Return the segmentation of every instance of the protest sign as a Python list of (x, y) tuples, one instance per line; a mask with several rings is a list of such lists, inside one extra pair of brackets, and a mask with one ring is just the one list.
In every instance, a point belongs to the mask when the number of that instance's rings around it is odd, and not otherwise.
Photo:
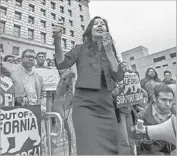
[(118, 87), (119, 93), (118, 91), (117, 100), (117, 107), (119, 108), (131, 105), (135, 105), (138, 104), (143, 103), (143, 94), (141, 90), (140, 80), (139, 79), (136, 73), (132, 72), (126, 72), (124, 73), (124, 77), (123, 81), (120, 82), (117, 87)]
[(44, 89), (47, 91), (55, 91), (57, 87), (59, 80), (60, 79), (59, 76), (57, 69), (50, 69), (40, 68), (36, 68), (35, 70), (41, 77), (42, 75), (44, 85)]
[(14, 98), (15, 90), (13, 81), (11, 77), (6, 73), (7, 71), (5, 72), (1, 67), (0, 82), (0, 107), (7, 106), (14, 106)]
[(1, 135), (0, 140), (1, 142), (0, 147), (0, 151), (1, 155), (13, 155), (18, 156), (37, 155), (41, 155), (41, 110), (39, 105), (35, 105), (37, 106), (19, 107), (4, 107), (0, 109), (1, 112), (0, 117), (0, 133)]

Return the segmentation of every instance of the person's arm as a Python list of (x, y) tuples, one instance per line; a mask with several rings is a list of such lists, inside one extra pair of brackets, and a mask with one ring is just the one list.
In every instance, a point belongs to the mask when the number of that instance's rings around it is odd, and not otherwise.
[(105, 33), (105, 35), (103, 35), (103, 39), (102, 40), (104, 49), (107, 57), (109, 61), (111, 70), (111, 74), (113, 78), (113, 80), (119, 81), (123, 80), (124, 76), (124, 72), (123, 68), (118, 61), (115, 56), (113, 49), (113, 42), (112, 38), (109, 33)]
[(55, 61), (55, 65), (58, 70), (66, 69), (71, 67), (76, 63), (78, 58), (78, 54), (80, 50), (80, 46), (78, 45), (77, 45), (68, 52), (64, 55), (64, 61), (60, 63), (60, 58), (58, 62), (57, 60), (58, 60), (57, 56), (54, 61)]
[(62, 49), (61, 42), (62, 28), (58, 26), (57, 26), (53, 28), (54, 41), (55, 49), (55, 54), (56, 62), (57, 64), (61, 64), (64, 60), (64, 54)]
[(45, 112), (46, 110), (46, 90), (45, 92), (44, 87), (43, 78), (40, 76), (39, 75), (41, 85), (41, 89), (40, 100), (38, 104), (42, 105), (41, 106), (41, 110)]
[(60, 27), (54, 27), (53, 30), (54, 37), (55, 49), (55, 60), (54, 58), (55, 64), (58, 70), (59, 70), (70, 68), (73, 64), (74, 65), (77, 59), (77, 54), (79, 50), (79, 49), (77, 45), (70, 51), (65, 54), (64, 53), (62, 49), (61, 42), (62, 28)]

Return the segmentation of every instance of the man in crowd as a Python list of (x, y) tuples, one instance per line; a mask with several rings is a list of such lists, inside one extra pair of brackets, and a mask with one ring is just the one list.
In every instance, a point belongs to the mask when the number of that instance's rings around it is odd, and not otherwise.
[(5, 62), (14, 63), (14, 56), (10, 55), (6, 55), (3, 60)]
[[(145, 109), (138, 114), (138, 118), (143, 120), (145, 125), (156, 125), (164, 122), (170, 118), (172, 114), (171, 111), (172, 106), (174, 98), (174, 93), (172, 89), (170, 87), (163, 84), (159, 84), (154, 87), (155, 102), (151, 102)], [(141, 154), (155, 155), (159, 155), (163, 153), (169, 154), (171, 150), (170, 147), (172, 146), (167, 143), (168, 142), (160, 141), (153, 141), (149, 142), (143, 143), (141, 145), (142, 149), (143, 149)]]
[(37, 65), (34, 67), (38, 68), (42, 68), (51, 69), (49, 67), (44, 65), (44, 64), (46, 60), (46, 53), (44, 52), (40, 52), (38, 53), (37, 54), (37, 58), (36, 59)]
[(173, 78), (172, 80), (172, 75), (170, 71), (169, 70), (165, 70), (164, 73), (164, 78), (163, 83), (167, 85), (172, 84), (176, 84), (176, 82)]
[[(113, 97), (113, 103), (116, 109), (115, 110), (118, 122), (118, 127), (119, 139), (118, 146), (119, 154), (122, 155), (133, 155), (134, 153), (134, 143), (132, 139), (131, 139), (129, 134), (130, 132), (130, 127), (133, 126), (133, 120), (131, 110), (132, 112), (132, 107), (128, 106), (119, 108), (118, 106), (117, 108), (117, 96), (119, 93), (120, 89), (117, 88), (121, 88), (123, 82), (121, 82), (117, 84), (118, 86), (112, 91)], [(134, 73), (129, 67), (127, 62), (122, 62), (123, 67), (124, 71), (125, 72)]]
[[(43, 82), (42, 77), (37, 74), (34, 69), (35, 62), (36, 58), (36, 54), (34, 50), (30, 49), (28, 49), (22, 52), (22, 54), (21, 60), (22, 60), (21, 64), (18, 64), (16, 70), (12, 71), (11, 71), (13, 79), (15, 83), (15, 104), (16, 106), (31, 105), (41, 105), (41, 110), (43, 115), (43, 112), (46, 112), (46, 108), (45, 97), (44, 99), (45, 93), (43, 87)], [(42, 145), (46, 146), (44, 147), (46, 148), (42, 148), (42, 153), (46, 153), (46, 151), (43, 151), (47, 149), (46, 145), (45, 134), (46, 133), (45, 131), (44, 120), (42, 120), (41, 125), (41, 131)]]
[(31, 105), (43, 104), (44, 96), (43, 96), (44, 94), (42, 77), (37, 74), (34, 70), (34, 68), (33, 68), (35, 64), (36, 54), (34, 51), (35, 50), (28, 49), (24, 51), (23, 50), (21, 60), (22, 58), (22, 63), (18, 65), (17, 64), (17, 69), (14, 71), (12, 71), (12, 76), (15, 82), (15, 89), (16, 101), (16, 105), (22, 105), (27, 103)]
[[(60, 113), (61, 117), (62, 116), (64, 123), (64, 129), (66, 130), (68, 138), (69, 152), (69, 154), (70, 156), (72, 151), (71, 146), (71, 142), (74, 142), (75, 138), (73, 130), (74, 129), (72, 123), (71, 119), (72, 115), (72, 105), (71, 101), (73, 96), (74, 91), (73, 90), (73, 86), (75, 75), (75, 73), (70, 69), (65, 70), (59, 71), (60, 79), (59, 83), (58, 84), (57, 89), (53, 96), (54, 97), (53, 102), (52, 108), (52, 112), (55, 112)], [(53, 120), (54, 129), (58, 130), (56, 129), (58, 128), (55, 120)], [(55, 149), (54, 152), (55, 154)]]

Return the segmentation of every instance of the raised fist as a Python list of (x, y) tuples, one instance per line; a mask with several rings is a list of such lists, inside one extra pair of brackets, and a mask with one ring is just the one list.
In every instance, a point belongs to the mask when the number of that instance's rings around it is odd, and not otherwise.
[(58, 25), (54, 25), (53, 28), (53, 33), (54, 37), (60, 37), (60, 39), (63, 31), (64, 26), (62, 25), (64, 24), (62, 19), (60, 19), (58, 23), (56, 24)]

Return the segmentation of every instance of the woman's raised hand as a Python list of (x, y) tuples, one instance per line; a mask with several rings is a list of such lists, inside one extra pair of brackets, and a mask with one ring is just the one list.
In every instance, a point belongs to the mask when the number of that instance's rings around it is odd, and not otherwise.
[(56, 26), (55, 24), (53, 27), (53, 32), (54, 38), (57, 37), (57, 38), (61, 38), (61, 37), (63, 30), (63, 21), (59, 21)]

